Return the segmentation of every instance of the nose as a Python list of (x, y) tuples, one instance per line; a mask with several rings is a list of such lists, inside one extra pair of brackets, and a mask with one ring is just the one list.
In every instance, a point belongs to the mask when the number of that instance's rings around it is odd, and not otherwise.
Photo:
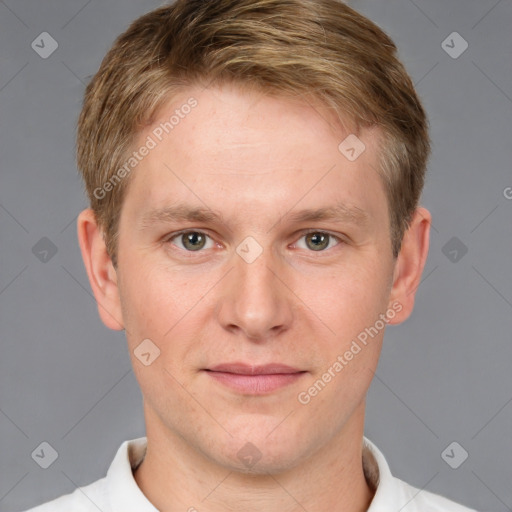
[(272, 257), (270, 250), (265, 249), (262, 254), (250, 263), (235, 253), (234, 258), (234, 268), (226, 277), (227, 281), (223, 293), (219, 299), (217, 310), (218, 320), (223, 328), (235, 334), (242, 335), (253, 342), (264, 342), (289, 329), (293, 318), (292, 300), (293, 294), (287, 286), (283, 268), (276, 259)]

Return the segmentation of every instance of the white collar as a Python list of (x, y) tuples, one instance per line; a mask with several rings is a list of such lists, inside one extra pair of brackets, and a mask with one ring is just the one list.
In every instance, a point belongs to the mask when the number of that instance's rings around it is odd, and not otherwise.
[(147, 444), (147, 437), (142, 437), (136, 439), (123, 442), (118, 451), (108, 471), (106, 478), (106, 487), (112, 511), (125, 511), (136, 510), (139, 512), (159, 512), (149, 501), (138, 486), (133, 475), (133, 471), (143, 460), (146, 452)]
[[(384, 456), (374, 444), (366, 438), (363, 438), (363, 467), (367, 481), (376, 493), (367, 512), (400, 511), (404, 512), (428, 509), (456, 512), (466, 512), (471, 510), (446, 499), (412, 487), (392, 475), (389, 467)], [(118, 451), (108, 471), (105, 481), (105, 491), (113, 511), (158, 512), (138, 487), (132, 472), (143, 460), (146, 452), (147, 438), (143, 437), (132, 440), (123, 442)]]

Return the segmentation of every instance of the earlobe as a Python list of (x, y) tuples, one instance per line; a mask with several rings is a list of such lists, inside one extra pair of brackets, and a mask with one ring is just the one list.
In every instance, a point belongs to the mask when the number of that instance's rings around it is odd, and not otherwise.
[(429, 211), (421, 207), (415, 210), (409, 227), (404, 236), (402, 243), (400, 252), (396, 260), (395, 265), (392, 287), (389, 302), (389, 308), (394, 304), (401, 304), (401, 310), (396, 314), (394, 318), (388, 321), (389, 324), (399, 324), (406, 320), (412, 312), (414, 305), (415, 294), (420, 283), (422, 274), (427, 258), (429, 246), (429, 239), (431, 223), (431, 215)]
[(98, 226), (94, 212), (90, 209), (86, 209), (79, 214), (77, 224), (77, 233), (82, 256), (92, 290), (96, 300), (100, 317), (106, 326), (115, 330), (120, 330), (124, 328), (116, 270), (114, 268), (106, 247), (101, 230)]

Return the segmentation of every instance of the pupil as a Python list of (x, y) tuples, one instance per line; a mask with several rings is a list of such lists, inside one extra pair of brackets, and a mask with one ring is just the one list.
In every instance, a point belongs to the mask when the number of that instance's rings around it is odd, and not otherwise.
[(192, 250), (196, 250), (201, 249), (204, 245), (204, 239), (202, 235), (198, 233), (191, 233), (184, 235), (184, 246)]
[(314, 233), (308, 236), (313, 244), (312, 249), (316, 251), (324, 249), (328, 244), (327, 242), (326, 244), (327, 238), (327, 236), (323, 234), (318, 233)]

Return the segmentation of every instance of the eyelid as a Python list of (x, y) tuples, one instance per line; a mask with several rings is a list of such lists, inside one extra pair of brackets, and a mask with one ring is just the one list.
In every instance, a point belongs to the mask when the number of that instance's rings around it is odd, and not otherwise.
[(315, 233), (326, 234), (340, 241), (344, 241), (343, 240), (339, 234), (336, 234), (328, 230), (321, 229), (307, 228), (298, 232), (301, 236), (303, 236), (311, 233)]
[[(327, 250), (319, 251), (309, 251), (313, 253), (317, 252), (319, 253), (326, 252), (333, 249), (342, 243), (347, 242), (342, 237), (327, 230), (309, 228), (298, 231), (294, 236), (294, 240), (298, 236), (297, 240), (293, 243), (295, 244), (303, 237), (311, 233), (320, 234), (324, 234), (336, 240), (336, 245)], [(188, 228), (175, 232), (170, 235), (165, 237), (163, 241), (166, 243), (170, 242), (182, 235), (188, 233), (198, 233), (207, 237), (215, 243), (219, 243), (214, 241), (212, 236), (207, 231), (200, 229), (192, 229)], [(178, 247), (181, 251), (192, 254), (204, 252), (203, 249), (196, 251), (187, 251)]]
[[(175, 239), (182, 235), (189, 233), (198, 233), (208, 238), (216, 243), (211, 235), (207, 232), (203, 230), (197, 229), (192, 229), (188, 228), (190, 229), (185, 229), (177, 232), (173, 232), (173, 233), (163, 238), (163, 243), (165, 244), (171, 242)], [(180, 251), (189, 253), (191, 254), (204, 252), (203, 249), (196, 251), (187, 251), (178, 247)]]
[(303, 237), (311, 233), (328, 235), (330, 237), (336, 240), (337, 244), (329, 249), (321, 251), (309, 251), (315, 253), (324, 253), (337, 247), (340, 244), (346, 242), (346, 240), (340, 236), (331, 232), (328, 230), (309, 228), (310, 229), (305, 229), (298, 232), (299, 236), (299, 241)]

